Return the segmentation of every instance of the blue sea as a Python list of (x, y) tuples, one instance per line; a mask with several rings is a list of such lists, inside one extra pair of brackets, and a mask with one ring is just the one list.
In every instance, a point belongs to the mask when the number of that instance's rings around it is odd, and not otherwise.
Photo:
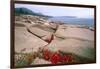
[(80, 25), (93, 26), (94, 26), (94, 19), (92, 18), (83, 18), (71, 17), (67, 17), (63, 16), (65, 17), (53, 17), (48, 19), (51, 21), (60, 21), (64, 23), (69, 24)]

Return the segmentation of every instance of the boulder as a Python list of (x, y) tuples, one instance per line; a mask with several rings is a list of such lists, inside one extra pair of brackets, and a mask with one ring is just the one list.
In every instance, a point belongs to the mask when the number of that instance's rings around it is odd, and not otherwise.
[(15, 52), (22, 52), (26, 53), (34, 51), (37, 51), (39, 47), (42, 47), (48, 44), (48, 43), (42, 40), (36, 36), (32, 34), (27, 31), (26, 27), (15, 27)]
[(60, 50), (61, 51), (66, 53), (70, 53), (76, 55), (80, 57), (82, 57), (86, 58), (90, 60), (94, 60), (95, 58), (95, 53), (94, 46), (94, 42), (92, 41), (85, 41), (77, 39), (67, 38), (69, 39), (67, 39), (60, 41), (54, 40), (47, 46), (45, 48), (50, 50), (51, 51), (55, 52)]
[(55, 34), (56, 36), (66, 38), (76, 38), (86, 40), (94, 41), (94, 32), (88, 29), (82, 28), (77, 28), (77, 26), (72, 28), (70, 27), (65, 27), (61, 25), (58, 27), (58, 29)]

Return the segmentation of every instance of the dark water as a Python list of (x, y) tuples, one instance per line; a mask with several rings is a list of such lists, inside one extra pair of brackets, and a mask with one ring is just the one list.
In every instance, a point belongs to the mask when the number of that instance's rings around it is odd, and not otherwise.
[(53, 17), (48, 20), (53, 21), (60, 21), (64, 23), (69, 24), (81, 25), (94, 26), (94, 19), (92, 18), (83, 18), (71, 17)]

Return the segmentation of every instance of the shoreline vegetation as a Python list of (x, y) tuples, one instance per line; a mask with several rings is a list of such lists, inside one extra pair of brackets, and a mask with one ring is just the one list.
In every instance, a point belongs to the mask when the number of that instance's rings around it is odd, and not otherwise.
[(69, 64), (82, 63), (86, 63), (95, 62), (95, 55), (94, 38), (94, 31), (95, 31), (93, 26), (80, 25), (68, 24), (67, 24), (60, 22), (55, 23), (55, 22), (47, 20), (49, 19), (44, 17), (39, 16), (29, 15), (22, 15), (20, 14), (15, 16), (15, 57), (15, 64), (16, 68), (18, 66), (38, 65), (45, 64)]

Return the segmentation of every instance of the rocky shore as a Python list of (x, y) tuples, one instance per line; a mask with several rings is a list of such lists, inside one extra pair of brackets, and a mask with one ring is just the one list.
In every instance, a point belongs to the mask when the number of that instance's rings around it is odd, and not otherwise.
[[(67, 56), (66, 62), (59, 61), (62, 59), (62, 60), (65, 59), (60, 57), (58, 61), (58, 59), (55, 59), (55, 64), (60, 63), (67, 63), (65, 64), (74, 63), (78, 63), (94, 62), (95, 60), (95, 55), (94, 38), (94, 29), (90, 27), (86, 28), (88, 27), (81, 25), (72, 25), (62, 24), (50, 22), (46, 19), (48, 18), (43, 17), (28, 15), (21, 15), (19, 16), (15, 16), (15, 54), (15, 65), (18, 66), (23, 66), (41, 64), (53, 64), (52, 59), (54, 59), (53, 57), (49, 55), (49, 58), (47, 59), (44, 58), (44, 53), (43, 55), (44, 50), (48, 50), (50, 52), (47, 54), (53, 53), (51, 54), (58, 53), (61, 55), (63, 54), (61, 53), (66, 53), (62, 55), (64, 56), (62, 57), (65, 57), (66, 54)], [(73, 58), (69, 61), (68, 57), (69, 57), (70, 54)], [(57, 54), (56, 54), (57, 56), (59, 55)], [(23, 54), (25, 55), (20, 55)], [(55, 55), (54, 56), (55, 58)], [(84, 59), (84, 62), (83, 61)]]

